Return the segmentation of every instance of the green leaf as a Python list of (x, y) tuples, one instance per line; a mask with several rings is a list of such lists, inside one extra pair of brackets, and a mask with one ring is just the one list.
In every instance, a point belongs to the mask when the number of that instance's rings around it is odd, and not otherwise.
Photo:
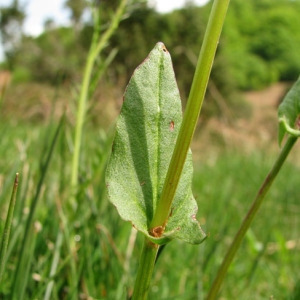
[(278, 109), (279, 127), (279, 132), (278, 136), (279, 144), (281, 145), (283, 139), (286, 133), (288, 133), (293, 136), (298, 137), (300, 136), (300, 76), (297, 81), (290, 90), (285, 97), (283, 101), (280, 105)]
[(182, 120), (181, 100), (175, 78), (170, 55), (163, 43), (157, 43), (146, 59), (135, 71), (127, 87), (122, 108), (117, 124), (116, 133), (106, 174), (106, 182), (110, 200), (116, 207), (121, 217), (131, 222), (135, 228), (144, 234), (155, 243), (163, 244), (175, 238), (191, 243), (200, 243), (206, 237), (195, 217), (197, 210), (197, 205), (191, 190), (193, 172), (191, 151), (189, 151), (173, 203), (171, 212), (164, 231), (161, 236), (156, 237), (149, 233), (151, 231), (150, 224), (154, 215), (157, 203), (160, 198), (164, 182)]

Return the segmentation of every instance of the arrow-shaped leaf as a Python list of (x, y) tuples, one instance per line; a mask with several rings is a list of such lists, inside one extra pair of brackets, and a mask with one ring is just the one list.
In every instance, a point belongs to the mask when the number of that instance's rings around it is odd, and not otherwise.
[(279, 127), (279, 131), (278, 136), (279, 144), (281, 144), (284, 137), (287, 132), (293, 136), (300, 137), (300, 76), (297, 81), (290, 90), (285, 97), (283, 101), (280, 105), (278, 109)]
[(163, 43), (158, 43), (145, 60), (135, 71), (127, 87), (124, 97), (124, 101), (118, 121), (110, 159), (107, 167), (106, 180), (110, 200), (116, 207), (120, 215), (124, 219), (132, 222), (133, 226), (143, 233), (156, 243), (163, 244), (174, 238), (178, 238), (191, 243), (199, 243), (204, 240), (205, 235), (196, 219), (197, 204), (192, 194), (191, 188), (193, 171), (191, 151), (188, 155), (172, 206), (172, 210), (161, 235), (156, 235), (151, 231), (150, 224), (154, 215), (157, 203), (160, 198), (164, 182), (182, 120), (182, 113), (180, 97), (174, 74), (170, 55)]

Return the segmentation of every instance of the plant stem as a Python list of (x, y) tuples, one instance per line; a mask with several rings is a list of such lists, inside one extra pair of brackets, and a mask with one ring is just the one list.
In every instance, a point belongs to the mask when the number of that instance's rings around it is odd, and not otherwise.
[(166, 177), (161, 197), (158, 202), (155, 214), (151, 224), (151, 228), (164, 225), (170, 213), (171, 206), (178, 184), (190, 145), (197, 123), (201, 109), (213, 62), (228, 7), (230, 0), (215, 0), (213, 4), (202, 46), (199, 56), (193, 81), (182, 123)]
[(132, 300), (143, 300), (147, 299), (151, 280), (155, 263), (156, 258), (159, 246), (153, 243), (146, 238), (145, 238), (142, 252), (139, 263), (137, 277), (135, 282), (134, 291), (132, 298)]
[(265, 197), (281, 168), (284, 162), (295, 143), (297, 139), (296, 137), (292, 137), (290, 136), (287, 141), (278, 157), (269, 173), (266, 177), (255, 198), (236, 235), (225, 257), (214, 281), (207, 297), (207, 300), (211, 300), (216, 299), (219, 290), (229, 267), (246, 233), (249, 228)]
[(25, 289), (27, 282), (25, 279), (28, 278), (28, 275), (30, 264), (29, 264), (32, 257), (34, 248), (32, 248), (33, 242), (33, 224), (35, 212), (37, 207), (40, 195), (44, 182), (52, 157), (58, 138), (63, 126), (64, 122), (64, 117), (62, 117), (58, 126), (55, 132), (48, 151), (45, 155), (45, 160), (41, 162), (41, 172), (34, 196), (30, 206), (29, 214), (26, 223), (22, 240), (21, 249), (23, 249), (20, 253), (17, 264), (15, 272), (15, 276), (12, 289), (13, 294), (11, 299), (16, 299), (20, 300), (23, 299)]
[(83, 127), (85, 119), (87, 102), (89, 92), (89, 88), (92, 76), (93, 69), (97, 58), (111, 36), (117, 28), (120, 22), (128, 0), (122, 0), (115, 14), (114, 15), (109, 27), (99, 41), (99, 29), (95, 23), (94, 25), (96, 28), (93, 35), (92, 42), (89, 52), (84, 72), (79, 99), (77, 112), (75, 133), (74, 144), (74, 148), (72, 166), (71, 181), (71, 185), (74, 190), (77, 186), (79, 167), (80, 152), (82, 137)]
[(6, 252), (8, 244), (10, 233), (13, 218), (13, 214), (16, 200), (16, 196), (18, 185), (19, 179), (19, 175), (20, 174), (16, 173), (14, 184), (11, 197), (8, 211), (4, 229), (2, 237), (2, 239), (0, 251), (0, 282), (1, 284), (2, 274), (3, 274), (6, 261)]
[[(216, 0), (213, 5), (202, 47), (200, 53), (187, 105), (180, 130), (169, 167), (165, 181), (161, 197), (158, 203), (154, 217), (151, 223), (151, 227), (163, 226), (168, 218), (171, 206), (178, 184), (190, 145), (201, 109), (214, 58), (229, 3), (229, 0)], [(145, 238), (144, 245), (142, 252), (134, 289), (133, 300), (147, 299), (149, 289), (156, 258), (159, 246), (153, 243)]]
[[(57, 270), (60, 258), (60, 252), (63, 240), (63, 235), (61, 231), (59, 231), (57, 236), (55, 245), (54, 249), (54, 253), (52, 262), (49, 276), (50, 278), (54, 276)], [(51, 280), (47, 285), (44, 297), (44, 300), (48, 300), (51, 299), (51, 295), (54, 285), (55, 282), (54, 279), (51, 279)]]
[[(161, 197), (158, 203), (154, 217), (151, 223), (151, 227), (163, 226), (168, 218), (171, 206), (178, 184), (198, 119), (202, 105), (213, 62), (227, 10), (229, 4), (229, 0), (216, 0), (213, 5), (212, 9), (196, 69), (186, 109), (180, 130), (169, 167), (165, 181)], [(140, 300), (147, 299), (149, 289), (156, 258), (159, 246), (145, 238), (144, 245), (142, 252), (134, 289), (133, 300)]]

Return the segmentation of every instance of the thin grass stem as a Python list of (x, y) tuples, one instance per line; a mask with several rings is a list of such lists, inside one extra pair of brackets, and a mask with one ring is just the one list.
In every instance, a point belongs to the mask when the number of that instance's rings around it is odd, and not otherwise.
[(179, 181), (190, 145), (192, 140), (199, 116), (204, 98), (206, 89), (214, 59), (220, 36), (230, 0), (215, 0), (213, 4), (210, 16), (196, 68), (193, 80), (192, 85), (182, 123), (166, 177), (161, 197), (158, 202), (155, 214), (151, 224), (151, 228), (164, 225), (170, 213), (171, 206)]
[(0, 251), (0, 282), (1, 284), (2, 277), (4, 270), (6, 262), (6, 253), (9, 240), (12, 222), (13, 218), (13, 214), (16, 201), (16, 197), (19, 180), (19, 175), (20, 174), (16, 173), (11, 197), (8, 211), (7, 215), (4, 229), (3, 234), (1, 239), (2, 239)]
[[(60, 257), (60, 252), (63, 240), (63, 235), (61, 231), (60, 230), (57, 236), (54, 250), (54, 254), (52, 262), (49, 276), (50, 278), (54, 276), (57, 270)], [(54, 285), (55, 282), (54, 279), (50, 279), (52, 280), (47, 284), (46, 292), (45, 290), (44, 300), (48, 300), (51, 299), (51, 295)]]
[(33, 226), (33, 219), (37, 206), (42, 187), (46, 176), (58, 137), (62, 127), (64, 123), (64, 117), (62, 117), (51, 142), (50, 147), (46, 155), (46, 159), (41, 165), (41, 172), (38, 184), (37, 185), (36, 191), (30, 207), (29, 215), (27, 219), (24, 234), (22, 241), (20, 255), (16, 269), (15, 274), (12, 291), (13, 291), (13, 299), (21, 300), (23, 296), (23, 292), (25, 288), (27, 282), (23, 279), (27, 277), (27, 273), (29, 270), (30, 256), (32, 253), (25, 251), (31, 249), (32, 236)]
[(282, 166), (295, 143), (297, 139), (296, 137), (289, 137), (286, 142), (282, 150), (274, 164), (269, 173), (266, 177), (255, 198), (237, 233), (222, 263), (215, 279), (212, 285), (206, 300), (212, 300), (216, 299), (222, 283), (224, 279), (230, 265), (236, 253), (239, 248), (244, 237), (265, 198), (266, 195), (272, 185)]
[[(76, 122), (74, 144), (74, 148), (72, 164), (71, 183), (72, 188), (76, 190), (78, 179), (79, 168), (80, 152), (82, 139), (82, 135), (86, 114), (86, 110), (89, 92), (90, 84), (91, 83), (94, 66), (97, 58), (105, 46), (112, 35), (118, 27), (125, 9), (128, 0), (122, 0), (115, 14), (114, 15), (109, 27), (100, 39), (99, 38), (100, 33), (99, 29), (98, 24), (94, 24), (96, 29), (93, 34), (91, 47), (90, 48), (85, 68), (78, 102)], [(99, 20), (99, 17), (95, 16), (96, 20)], [(71, 204), (75, 207), (75, 202)]]

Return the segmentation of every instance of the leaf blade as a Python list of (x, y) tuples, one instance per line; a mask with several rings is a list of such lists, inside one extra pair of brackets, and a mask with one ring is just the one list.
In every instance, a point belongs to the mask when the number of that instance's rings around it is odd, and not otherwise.
[(278, 109), (279, 128), (278, 133), (278, 141), (280, 146), (286, 133), (289, 133), (294, 136), (300, 136), (299, 124), (296, 123), (299, 118), (300, 112), (300, 76), (297, 81), (289, 91), (280, 105)]
[(181, 102), (170, 55), (162, 43), (158, 43), (145, 60), (135, 71), (125, 91), (124, 100), (118, 121), (112, 153), (107, 168), (106, 179), (110, 201), (116, 206), (119, 213), (123, 219), (131, 221), (133, 225), (155, 243), (163, 244), (174, 238), (178, 238), (191, 243), (199, 243), (206, 237), (195, 217), (197, 209), (197, 204), (192, 194), (191, 188), (193, 171), (191, 151), (188, 156), (173, 204), (173, 209), (162, 236), (154, 237), (149, 233), (151, 223), (156, 207), (157, 202), (160, 197), (182, 119)]

